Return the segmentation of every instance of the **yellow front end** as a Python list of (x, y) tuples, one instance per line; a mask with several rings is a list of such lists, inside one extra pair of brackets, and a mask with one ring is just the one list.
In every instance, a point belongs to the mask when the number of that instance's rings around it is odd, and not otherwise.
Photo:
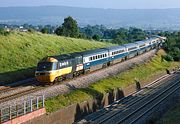
[(40, 72), (36, 71), (36, 78), (39, 82), (46, 83), (50, 83), (55, 82), (53, 81), (57, 78), (56, 77), (64, 76), (62, 75), (70, 74), (72, 71), (72, 67), (68, 67), (66, 68), (65, 68), (57, 70), (50, 71), (46, 72), (48, 71), (42, 72), (43, 71)]
[(54, 81), (56, 77), (53, 73), (49, 72), (51, 73), (47, 72), (36, 72), (36, 78), (39, 82), (44, 83), (49, 83), (54, 82)]

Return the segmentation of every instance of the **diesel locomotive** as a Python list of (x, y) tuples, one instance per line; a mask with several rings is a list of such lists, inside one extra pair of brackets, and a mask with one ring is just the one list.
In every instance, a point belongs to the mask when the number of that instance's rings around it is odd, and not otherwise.
[(133, 43), (126, 44), (119, 46), (115, 46), (86, 51), (73, 53), (69, 54), (61, 54), (63, 55), (45, 57), (38, 63), (36, 73), (35, 71), (35, 76), (38, 81), (42, 83), (48, 83), (50, 84), (61, 81), (67, 78), (72, 78), (81, 74), (85, 74), (105, 67), (108, 66), (121, 62), (134, 57), (156, 48), (164, 42), (165, 42), (166, 38), (164, 37), (157, 36), (142, 41), (138, 41)]

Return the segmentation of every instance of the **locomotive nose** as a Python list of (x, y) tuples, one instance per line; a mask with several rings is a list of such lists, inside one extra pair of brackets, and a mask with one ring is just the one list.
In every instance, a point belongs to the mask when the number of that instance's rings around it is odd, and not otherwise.
[(36, 72), (35, 75), (36, 78), (39, 82), (44, 83), (50, 83), (54, 81), (54, 76), (52, 76), (50, 72)]

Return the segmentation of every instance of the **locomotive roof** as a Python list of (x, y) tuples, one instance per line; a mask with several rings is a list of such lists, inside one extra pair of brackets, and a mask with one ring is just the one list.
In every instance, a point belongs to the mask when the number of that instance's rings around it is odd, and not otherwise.
[(114, 50), (112, 51), (116, 50), (120, 50), (125, 49), (125, 46), (113, 46), (111, 47), (107, 47), (107, 49), (109, 49), (110, 51)]
[(152, 37), (147, 40), (153, 41), (151, 40), (156, 40), (158, 38), (156, 37)]
[(125, 46), (127, 48), (133, 47), (137, 47), (137, 44), (133, 43), (128, 43), (130, 44), (126, 44), (122, 45)]
[(84, 56), (92, 55), (96, 54), (105, 53), (103, 52), (107, 52), (109, 51), (105, 48), (99, 48), (101, 49), (90, 50), (77, 53), (80, 54)]
[(145, 40), (141, 41), (134, 42), (137, 44), (140, 45), (147, 43), (147, 41)]
[(67, 54), (63, 54), (55, 56), (48, 56), (56, 59), (59, 61), (63, 60), (74, 59), (75, 57), (79, 57), (82, 56), (76, 53), (71, 53)]

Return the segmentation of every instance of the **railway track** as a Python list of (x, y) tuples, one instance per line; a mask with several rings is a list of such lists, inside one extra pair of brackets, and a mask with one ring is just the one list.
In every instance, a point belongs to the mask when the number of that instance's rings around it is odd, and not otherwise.
[(34, 78), (30, 78), (30, 79), (25, 80), (13, 83), (2, 85), (1, 83), (0, 90), (0, 94), (5, 93), (3, 92), (7, 92), (17, 89), (15, 88), (20, 88), (26, 86), (33, 86), (38, 85), (38, 84), (37, 80), (36, 82)]
[[(180, 88), (180, 84), (179, 86), (180, 81), (179, 80), (174, 83), (176, 84), (174, 84), (168, 88), (166, 89), (161, 93), (157, 95), (153, 98), (143, 104), (133, 111), (131, 112), (120, 120), (116, 122), (119, 124), (124, 123), (131, 124), (136, 122), (147, 113), (152, 109), (158, 105), (160, 103), (167, 98), (176, 91)], [(142, 111), (143, 110), (145, 111)], [(141, 115), (138, 115), (139, 114)]]
[(16, 92), (10, 95), (6, 95), (2, 97), (0, 97), (0, 103), (2, 103), (10, 100), (15, 99), (24, 95), (25, 95), (35, 92), (44, 88), (46, 87), (32, 87), (32, 88), (25, 90), (19, 91), (21, 92)]
[[(173, 74), (171, 77), (165, 78), (156, 82), (156, 81), (144, 88), (143, 90), (144, 91), (137, 94), (135, 93), (119, 101), (118, 101), (104, 109), (96, 113), (90, 115), (85, 118), (86, 121), (91, 123), (94, 124), (111, 124), (121, 123), (125, 124), (134, 123), (140, 119), (145, 114), (146, 110), (148, 112), (170, 95), (176, 91), (180, 86), (180, 78), (178, 74)], [(152, 104), (147, 110), (146, 107), (147, 106), (151, 103)], [(162, 85), (162, 84), (158, 82), (165, 82), (166, 80), (166, 83)], [(143, 111), (142, 111), (137, 115), (138, 111), (140, 111), (141, 110), (145, 110)], [(135, 113), (137, 116), (137, 117), (132, 117)], [(173, 84), (170, 82), (174, 81), (174, 83)], [(170, 94), (166, 96), (164, 96), (166, 94)], [(162, 98), (164, 99), (159, 99)]]
[[(119, 100), (105, 108), (103, 108), (100, 112), (99, 110), (99, 114), (97, 111), (97, 113), (94, 117), (94, 115), (91, 116), (90, 114), (88, 118), (90, 118), (89, 122), (90, 121), (94, 121), (100, 117), (105, 115), (106, 114), (110, 112), (109, 110), (113, 109), (113, 107), (117, 107), (116, 109), (122, 108), (124, 106), (118, 106), (119, 104), (121, 105), (128, 104), (129, 106), (138, 101), (139, 99), (134, 100), (133, 97), (136, 93), (137, 95), (137, 92), (135, 92), (126, 97)], [(157, 85), (161, 85), (160, 82), (160, 81), (165, 80), (170, 76), (168, 75), (164, 75), (166, 76), (163, 76), (157, 79), (151, 83), (145, 86), (146, 87), (150, 87), (154, 85), (159, 86)], [(105, 116), (108, 118), (111, 116)], [(174, 78), (173, 76), (172, 78)]]
[[(33, 79), (30, 79), (22, 81), (9, 84), (7, 84), (3, 86), (0, 87), (0, 103), (2, 103), (6, 101), (6, 100), (10, 100), (11, 99), (16, 98), (23, 94), (27, 94), (36, 89), (40, 89), (36, 86), (38, 86), (38, 82), (36, 81), (32, 78)], [(38, 88), (35, 88), (36, 87)]]

